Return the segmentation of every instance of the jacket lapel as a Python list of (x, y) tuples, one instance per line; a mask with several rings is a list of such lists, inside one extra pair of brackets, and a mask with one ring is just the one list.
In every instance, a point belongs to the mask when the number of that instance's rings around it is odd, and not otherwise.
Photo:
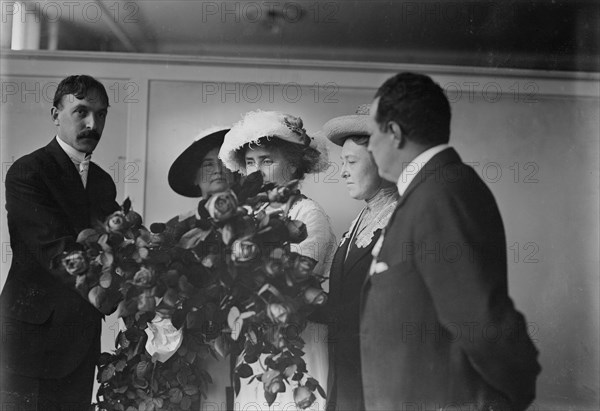
[(75, 230), (78, 232), (89, 225), (89, 206), (88, 197), (82, 183), (81, 178), (69, 156), (63, 150), (54, 138), (45, 148), (58, 170), (58, 178), (48, 179), (49, 183), (54, 185), (53, 189), (60, 194), (59, 202), (64, 211), (70, 219)]
[(330, 284), (329, 289), (331, 294), (333, 293), (332, 297), (337, 300), (339, 296), (340, 287), (344, 271), (344, 261), (347, 251), (349, 242), (347, 238), (338, 248), (335, 253), (333, 259), (330, 271)]
[[(391, 227), (396, 216), (411, 195), (419, 186), (423, 182), (431, 178), (435, 178), (440, 179), (444, 178), (444, 167), (454, 164), (462, 162), (460, 157), (454, 148), (448, 148), (435, 155), (419, 172), (411, 182), (403, 195), (399, 197), (398, 204), (387, 225), (386, 230)], [(370, 281), (371, 275), (367, 274), (361, 290), (361, 314), (364, 301), (370, 287)], [(389, 231), (386, 236), (384, 231), (384, 243), (382, 247), (382, 251), (385, 244), (385, 238), (392, 235)]]
[(363, 248), (359, 248), (355, 246), (355, 244), (352, 245), (350, 251), (346, 260), (344, 264), (344, 276), (347, 275), (360, 260), (366, 256), (370, 256), (372, 250), (379, 237), (381, 230), (377, 230), (374, 234), (372, 240), (369, 245)]

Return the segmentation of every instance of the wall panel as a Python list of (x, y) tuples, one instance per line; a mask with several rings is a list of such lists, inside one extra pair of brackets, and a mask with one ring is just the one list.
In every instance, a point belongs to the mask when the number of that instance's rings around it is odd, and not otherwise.
[[(599, 317), (599, 151), (600, 128), (599, 75), (593, 74), (484, 69), (461, 67), (320, 62), (135, 56), (95, 53), (12, 53), (2, 54), (2, 146), (3, 176), (11, 160), (48, 141), (53, 134), (48, 102), (9, 88), (23, 81), (28, 91), (76, 71), (92, 74), (102, 79), (111, 91), (112, 104), (104, 137), (93, 159), (115, 176), (120, 200), (129, 195), (136, 209), (144, 214), (147, 222), (161, 221), (196, 206), (196, 201), (173, 194), (167, 186), (167, 168), (200, 130), (211, 125), (235, 123), (246, 110), (275, 108), (303, 117), (308, 133), (315, 133), (328, 118), (353, 113), (358, 104), (368, 101), (383, 80), (402, 69), (430, 73), (448, 92), (453, 109), (452, 142), (465, 161), (472, 163), (493, 191), (503, 216), (507, 235), (510, 292), (519, 310), (525, 314), (539, 350), (543, 370), (538, 382), (538, 396), (532, 410), (596, 410), (600, 401)], [(350, 199), (339, 181), (339, 148), (330, 145), (330, 169), (316, 177), (308, 176), (303, 190), (328, 210), (339, 237), (362, 205)], [(224, 401), (225, 373), (221, 369), (213, 394), (219, 408)], [(103, 349), (109, 349), (117, 327), (114, 317), (106, 321)], [(10, 259), (10, 249), (3, 246), (1, 279), (4, 283)], [(2, 243), (7, 244), (5, 212), (2, 207)]]

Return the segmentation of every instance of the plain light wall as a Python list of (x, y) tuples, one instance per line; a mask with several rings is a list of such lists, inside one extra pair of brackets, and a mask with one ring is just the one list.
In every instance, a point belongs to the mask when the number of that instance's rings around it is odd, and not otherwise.
[[(524, 313), (540, 354), (543, 370), (538, 380), (538, 397), (531, 410), (597, 410), (600, 384), (599, 341), (599, 168), (600, 103), (598, 97), (598, 77), (564, 73), (520, 72), (452, 67), (369, 65), (336, 65), (236, 61), (206, 62), (199, 60), (174, 61), (113, 55), (13, 53), (3, 67), (2, 142), (3, 177), (11, 160), (47, 143), (54, 133), (47, 102), (34, 99), (36, 92), (23, 93), (59, 80), (66, 72), (84, 72), (99, 77), (108, 87), (117, 82), (104, 135), (94, 159), (117, 178), (120, 202), (128, 194), (139, 211), (144, 211), (145, 222), (163, 221), (176, 214), (195, 207), (197, 201), (179, 196), (169, 190), (165, 176), (171, 163), (202, 128), (217, 124), (231, 124), (248, 110), (276, 108), (302, 117), (309, 133), (315, 133), (328, 118), (353, 113), (359, 103), (368, 102), (381, 82), (397, 71), (409, 70), (429, 73), (449, 91), (453, 114), (451, 142), (465, 161), (472, 164), (493, 191), (504, 220), (507, 236), (510, 292), (518, 309)], [(315, 180), (310, 174), (303, 185), (304, 192), (322, 204), (329, 213), (339, 238), (362, 205), (348, 197), (339, 179), (339, 148), (329, 145), (332, 166)], [(275, 82), (273, 99), (233, 91), (231, 95), (210, 94), (205, 85), (265, 84)], [(6, 214), (2, 207), (2, 284), (6, 277), (11, 253), (7, 245)], [(103, 349), (110, 349), (116, 328), (114, 318), (106, 322)], [(284, 86), (292, 83), (299, 84), (303, 97), (294, 102), (294, 94), (283, 94)], [(320, 90), (333, 83), (336, 92), (326, 104), (324, 94), (314, 95), (315, 83)], [(18, 84), (16, 94), (7, 93), (7, 85)], [(218, 374), (219, 385), (228, 383), (223, 374)], [(117, 163), (120, 174), (109, 169)]]

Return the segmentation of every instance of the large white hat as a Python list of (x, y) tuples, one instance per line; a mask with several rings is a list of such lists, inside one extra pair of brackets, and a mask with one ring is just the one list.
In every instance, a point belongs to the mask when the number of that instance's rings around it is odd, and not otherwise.
[(337, 117), (332, 119), (325, 123), (322, 129), (323, 135), (329, 139), (333, 143), (339, 146), (343, 145), (346, 138), (353, 136), (370, 136), (369, 119), (369, 114), (370, 106), (367, 104), (363, 104), (357, 108), (356, 114)]
[(245, 164), (240, 163), (236, 158), (236, 151), (240, 149), (247, 144), (256, 144), (261, 137), (278, 138), (296, 144), (307, 146), (311, 145), (312, 139), (307, 135), (301, 118), (291, 115), (275, 111), (265, 111), (260, 110), (249, 112), (245, 114), (241, 121), (235, 124), (225, 136), (224, 140), (219, 153), (219, 157), (228, 169), (245, 173)]

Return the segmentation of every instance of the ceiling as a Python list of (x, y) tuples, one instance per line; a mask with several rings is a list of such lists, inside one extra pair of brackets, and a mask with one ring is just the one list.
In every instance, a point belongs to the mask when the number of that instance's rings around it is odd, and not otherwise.
[[(273, 1), (113, 0), (93, 0), (73, 2), (50, 2), (26, 0), (26, 3), (37, 3), (42, 22), (42, 47), (49, 43), (53, 24), (58, 49), (67, 50), (109, 51), (207, 56), (261, 57), (280, 59), (305, 59), (432, 64), (575, 71), (600, 71), (600, 3), (595, 1), (485, 1), (481, 2), (433, 1), (319, 1), (313, 0)], [(50, 4), (62, 6), (61, 11), (51, 8)]]

